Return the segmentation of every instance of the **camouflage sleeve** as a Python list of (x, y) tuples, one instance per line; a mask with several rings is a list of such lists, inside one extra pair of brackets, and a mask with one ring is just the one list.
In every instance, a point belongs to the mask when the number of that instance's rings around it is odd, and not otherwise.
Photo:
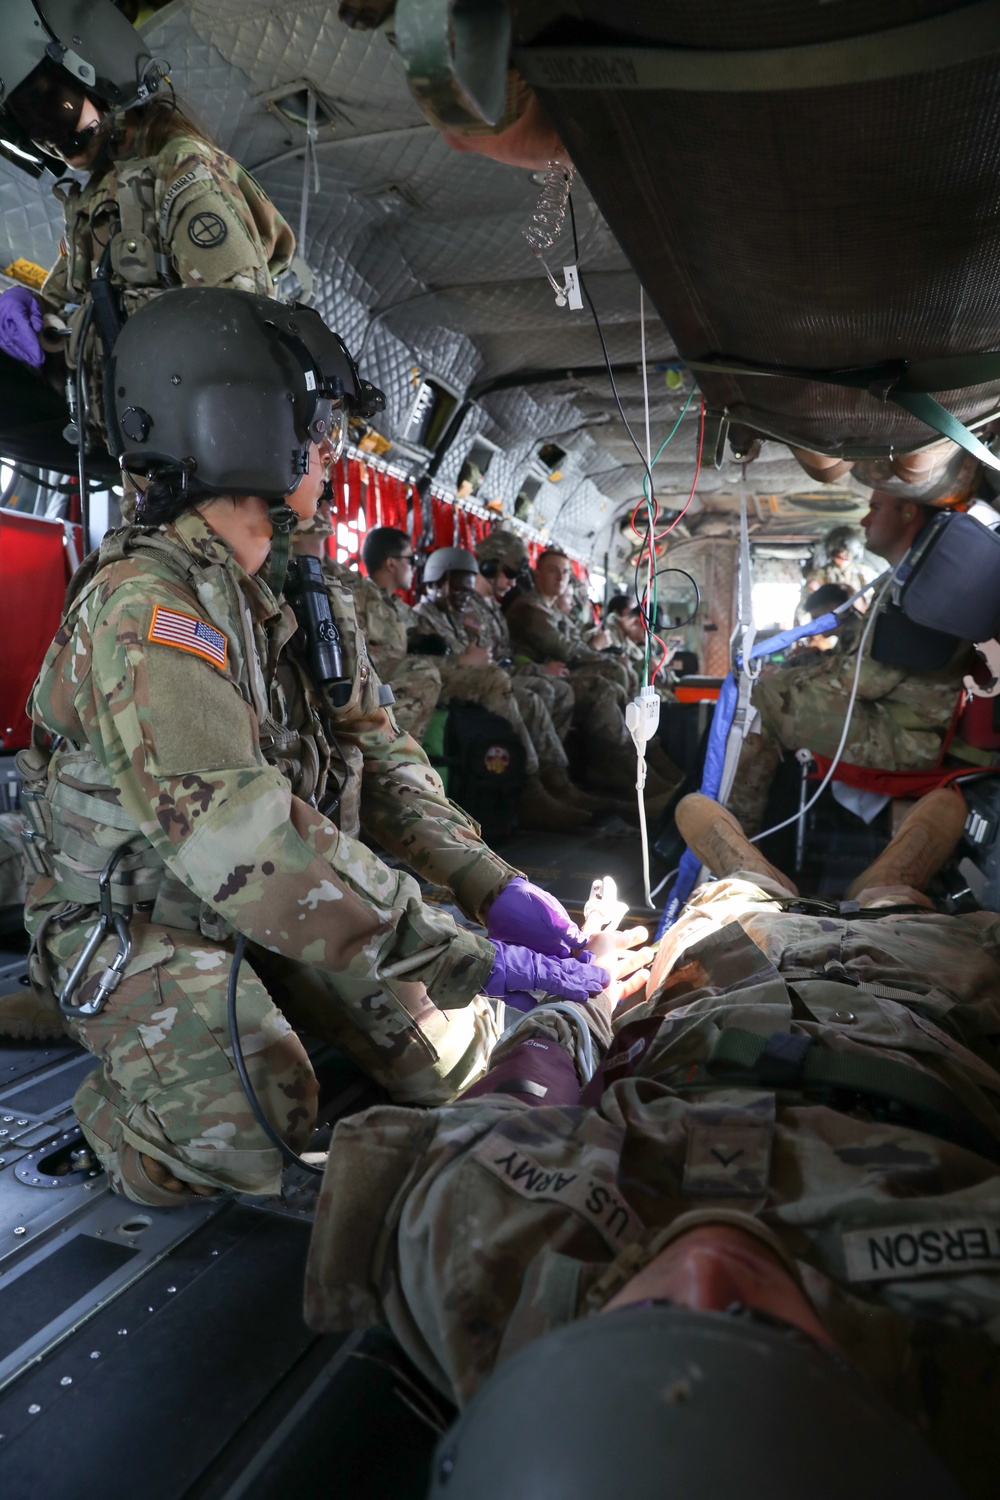
[(38, 295), (43, 307), (43, 314), (50, 314), (62, 320), (69, 298), (67, 283), (67, 257), (61, 253), (59, 258), (48, 273)]
[(157, 161), (156, 205), (160, 238), (170, 255), (177, 273), (184, 285), (226, 287), (267, 295), (273, 293), (273, 277), (286, 267), (294, 249), (294, 239), (284, 219), (236, 163), (215, 148), (194, 139), (176, 138), (168, 142)]
[(564, 639), (548, 619), (546, 612), (529, 594), (514, 601), (506, 616), (515, 651), (526, 655), (536, 661), (555, 660), (569, 662), (575, 654), (572, 645)]
[(409, 630), (416, 635), (436, 635), (442, 638), (454, 654), (462, 654), (470, 643), (463, 635), (448, 613), (430, 599), (424, 599), (413, 609)]
[[(848, 696), (852, 690), (857, 662), (856, 650), (849, 653), (824, 652), (820, 661), (796, 662), (794, 658), (781, 671), (794, 672), (803, 680), (818, 680), (827, 682)], [(867, 653), (862, 661), (858, 682), (858, 699), (864, 701), (877, 701), (894, 691), (906, 679), (906, 672), (873, 660)]]
[(417, 741), (397, 730), (389, 715), (380, 710), (378, 717), (343, 729), (338, 725), (337, 738), (359, 746), (364, 757), (361, 799), (361, 820), (365, 831), (424, 878), (451, 890), (463, 912), (472, 920), (482, 923), (490, 903), (518, 872), (486, 846), (477, 827), (464, 811), (448, 800), (441, 781)]
[(396, 978), (421, 982), (442, 1009), (465, 1005), (482, 987), (493, 963), (493, 945), (457, 927), (444, 912), (422, 905), (416, 880), (403, 872), (389, 870), (364, 846), (341, 834), (334, 824), (294, 796), (281, 776), (264, 762), (256, 743), (256, 721), (232, 680), (195, 652), (149, 641), (154, 602), (184, 608), (170, 585), (144, 576), (141, 591), (119, 587), (104, 604), (96, 590), (80, 621), (81, 641), (90, 628), (92, 670), (83, 686), (88, 734), (118, 788), (122, 804), (174, 874), (231, 925), (265, 947), (328, 970), (378, 978), (391, 993)]

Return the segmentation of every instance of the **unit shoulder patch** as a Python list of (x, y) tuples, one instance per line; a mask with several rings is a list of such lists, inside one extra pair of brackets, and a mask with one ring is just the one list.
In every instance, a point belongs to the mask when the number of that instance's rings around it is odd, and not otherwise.
[(186, 651), (199, 656), (221, 669), (226, 668), (228, 653), (228, 642), (223, 632), (198, 617), (155, 604), (147, 640)]

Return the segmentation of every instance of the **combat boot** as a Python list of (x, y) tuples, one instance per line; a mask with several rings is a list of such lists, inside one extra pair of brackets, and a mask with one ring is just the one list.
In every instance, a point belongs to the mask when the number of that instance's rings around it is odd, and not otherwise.
[(797, 888), (786, 875), (770, 863), (748, 839), (735, 816), (712, 799), (700, 793), (692, 793), (681, 799), (674, 814), (677, 827), (687, 846), (716, 877), (723, 878), (739, 872), (768, 876), (793, 895), (798, 895)]
[(32, 988), (25, 986), (0, 997), (0, 1037), (37, 1041), (61, 1038), (67, 1033), (62, 1015), (53, 1000), (42, 996)]
[(577, 832), (591, 823), (591, 813), (585, 809), (558, 801), (547, 792), (539, 776), (535, 775), (527, 778), (518, 808), (518, 824), (522, 830), (569, 833)]
[(918, 891), (924, 891), (928, 882), (953, 852), (962, 834), (967, 814), (966, 805), (960, 793), (946, 786), (931, 792), (916, 803), (893, 838), (872, 864), (853, 881), (846, 893), (847, 899), (854, 899), (865, 889), (875, 887), (909, 886)]
[(569, 778), (564, 767), (548, 767), (541, 770), (541, 779), (546, 791), (561, 804), (581, 808), (597, 817), (625, 816), (635, 805), (626, 799), (592, 794), (575, 785)]

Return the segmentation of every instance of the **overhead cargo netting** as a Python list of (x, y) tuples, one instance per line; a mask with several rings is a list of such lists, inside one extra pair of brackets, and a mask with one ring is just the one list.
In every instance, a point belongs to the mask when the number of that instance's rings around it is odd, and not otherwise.
[(612, 9), (586, 0), (572, 7), (576, 19), (517, 0), (515, 62), (552, 114), (575, 161), (702, 387), (720, 429), (725, 419), (809, 449), (855, 456), (914, 448), (944, 435), (962, 440), (954, 422), (978, 424), (1000, 407), (1000, 147), (1000, 6), (892, 0), (809, 7), (714, 0), (690, 8), (623, 0)]

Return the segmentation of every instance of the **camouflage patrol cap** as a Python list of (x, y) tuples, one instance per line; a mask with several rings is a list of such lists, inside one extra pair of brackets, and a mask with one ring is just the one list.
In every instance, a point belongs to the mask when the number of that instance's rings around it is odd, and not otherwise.
[(752, 1314), (695, 1312), (659, 1302), (587, 1317), (558, 1329), (503, 1363), (440, 1442), (433, 1463), (429, 1500), (522, 1500), (526, 1496), (572, 1496), (574, 1500), (665, 1500), (755, 1500), (762, 1492), (772, 1500), (881, 1500), (896, 1495), (912, 1500), (962, 1500), (956, 1483), (909, 1425), (847, 1363), (791, 1327)]
[(507, 565), (518, 570), (527, 560), (527, 550), (521, 538), (514, 533), (503, 528), (496, 528), (478, 542), (475, 551), (476, 557), (480, 563), (494, 560), (502, 565)]
[(450, 571), (461, 571), (477, 574), (478, 568), (474, 554), (466, 549), (451, 547), (444, 547), (432, 552), (424, 568), (423, 581), (428, 584), (441, 581)]

